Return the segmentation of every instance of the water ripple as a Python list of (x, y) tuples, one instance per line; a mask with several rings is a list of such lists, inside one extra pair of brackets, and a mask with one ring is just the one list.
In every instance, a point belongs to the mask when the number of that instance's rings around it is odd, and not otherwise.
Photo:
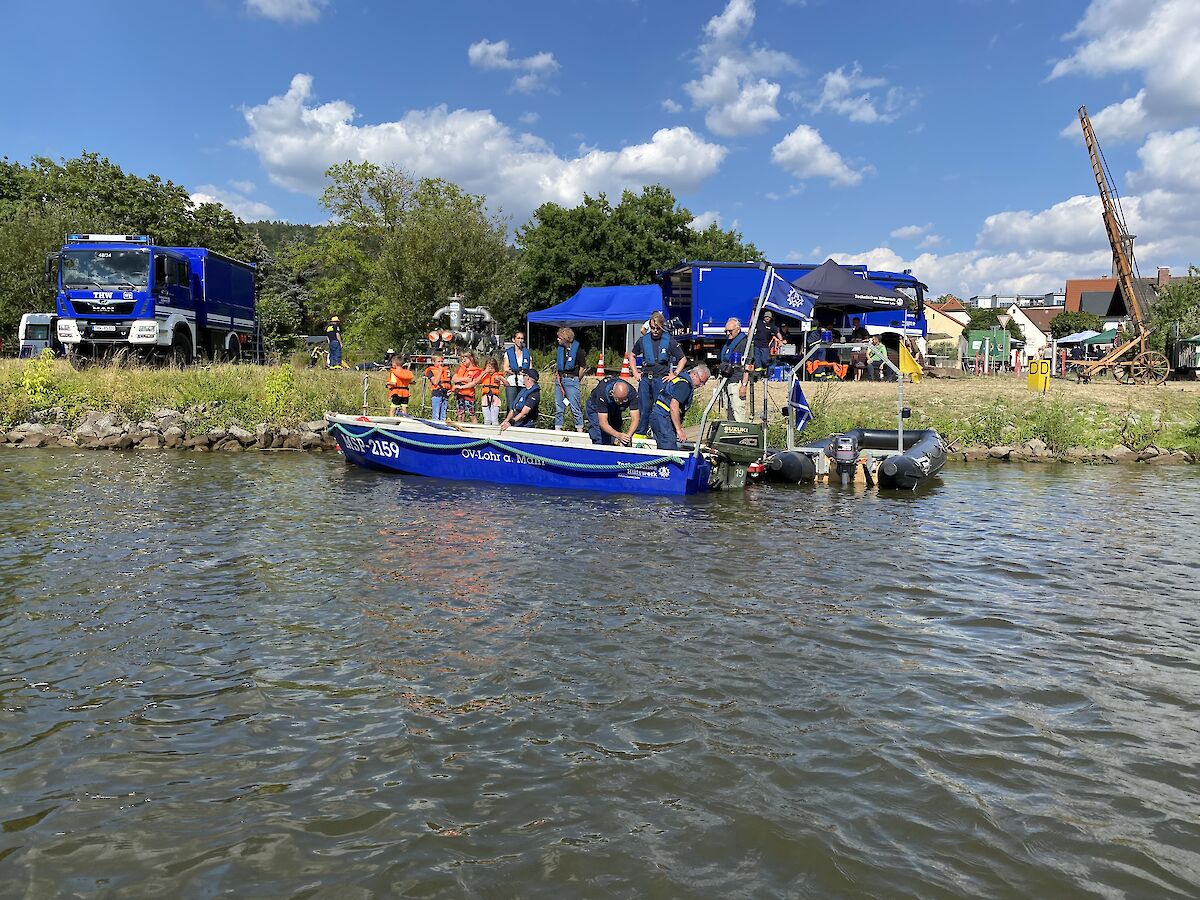
[(953, 469), (933, 489), (902, 497), (804, 487), (678, 500), (559, 495), (395, 478), (347, 468), (334, 456), (5, 453), (0, 498), (7, 533), (0, 547), (0, 859), (3, 895), (118, 894), (630, 896), (1193, 896), (1200, 892), (1200, 610), (1195, 553), (1197, 472), (982, 465)]

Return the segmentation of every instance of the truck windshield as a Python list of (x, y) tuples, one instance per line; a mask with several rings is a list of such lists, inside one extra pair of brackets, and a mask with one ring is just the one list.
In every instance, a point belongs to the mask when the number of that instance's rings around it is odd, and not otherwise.
[(63, 286), (67, 288), (107, 287), (144, 288), (148, 286), (149, 254), (146, 250), (72, 250), (63, 252), (60, 256)]

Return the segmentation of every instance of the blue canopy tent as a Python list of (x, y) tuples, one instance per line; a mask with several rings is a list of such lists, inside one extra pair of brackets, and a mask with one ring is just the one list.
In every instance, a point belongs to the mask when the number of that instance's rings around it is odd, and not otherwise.
[(569, 299), (546, 309), (530, 313), (527, 317), (527, 327), (533, 323), (574, 327), (600, 324), (602, 330), (601, 346), (605, 341), (607, 323), (620, 324), (640, 323), (648, 319), (653, 312), (665, 312), (661, 287), (657, 285), (621, 285), (600, 287), (583, 287)]

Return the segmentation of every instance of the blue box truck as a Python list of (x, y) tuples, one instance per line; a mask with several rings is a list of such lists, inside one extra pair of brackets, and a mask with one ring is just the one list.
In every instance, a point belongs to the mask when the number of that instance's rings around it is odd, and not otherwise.
[[(683, 326), (674, 332), (694, 359), (701, 359), (717, 350), (724, 341), (724, 326), (729, 317), (737, 317), (746, 328), (763, 283), (765, 264), (703, 261), (683, 261), (674, 267), (655, 273), (662, 288), (668, 319), (677, 319)], [(816, 306), (814, 327), (826, 325), (836, 329), (848, 327), (853, 318), (860, 318), (869, 331), (880, 334), (925, 335), (924, 293), (928, 288), (909, 272), (900, 273), (870, 270), (860, 264), (844, 268), (879, 285), (901, 291), (913, 299), (907, 309), (881, 304), (874, 307), (864, 303), (863, 310), (848, 312)], [(816, 268), (817, 264), (780, 263), (772, 265), (783, 278), (791, 283)]]
[(256, 308), (255, 267), (204, 248), (158, 246), (145, 235), (70, 234), (60, 250), (46, 259), (46, 276), (56, 291), (57, 334), (70, 356), (82, 358), (110, 357), (172, 362), (183, 365), (202, 359), (218, 361), (260, 360), (262, 355)]

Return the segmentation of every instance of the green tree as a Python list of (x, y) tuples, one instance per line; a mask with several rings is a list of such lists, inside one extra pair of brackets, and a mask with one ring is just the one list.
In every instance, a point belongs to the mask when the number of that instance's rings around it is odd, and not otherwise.
[(517, 232), (517, 245), (522, 250), (521, 292), (529, 310), (542, 308), (564, 300), (584, 285), (643, 284), (652, 282), (657, 270), (665, 269), (686, 258), (725, 261), (761, 260), (763, 254), (734, 230), (722, 230), (714, 224), (699, 232), (689, 227), (695, 216), (677, 203), (670, 189), (654, 184), (637, 193), (626, 190), (615, 207), (603, 193), (597, 197), (585, 196), (579, 205), (569, 209), (550, 202), (537, 207), (530, 221)]
[(1051, 336), (1056, 339), (1087, 330), (1098, 331), (1103, 331), (1103, 322), (1098, 315), (1084, 311), (1076, 311), (1072, 312), (1062, 312), (1051, 321)]
[(1161, 291), (1149, 312), (1148, 323), (1153, 330), (1151, 341), (1156, 348), (1162, 350), (1170, 339), (1173, 326), (1178, 325), (1180, 336), (1185, 339), (1200, 334), (1200, 268), (1190, 265), (1188, 278), (1172, 282)]
[(315, 244), (297, 249), (296, 265), (312, 274), (306, 282), (308, 323), (314, 327), (330, 315), (340, 315), (347, 327), (347, 343), (372, 355), (388, 346), (399, 346), (423, 333), (434, 311), (448, 303), (452, 295), (462, 295), (467, 306), (484, 306), (500, 319), (515, 318), (518, 262), (508, 244), (507, 223), (487, 211), (485, 199), (444, 180), (426, 179), (417, 182), (395, 167), (349, 162), (332, 166), (326, 173), (331, 180), (320, 201), (331, 214), (332, 224), (322, 228)]
[[(1001, 328), (999, 316), (1004, 314), (1004, 310), (984, 308), (968, 309), (969, 321), (969, 329), (974, 330), (988, 330), (994, 327)], [(1019, 340), (1024, 338), (1019, 328), (1010, 319), (1006, 329), (1011, 336)]]

